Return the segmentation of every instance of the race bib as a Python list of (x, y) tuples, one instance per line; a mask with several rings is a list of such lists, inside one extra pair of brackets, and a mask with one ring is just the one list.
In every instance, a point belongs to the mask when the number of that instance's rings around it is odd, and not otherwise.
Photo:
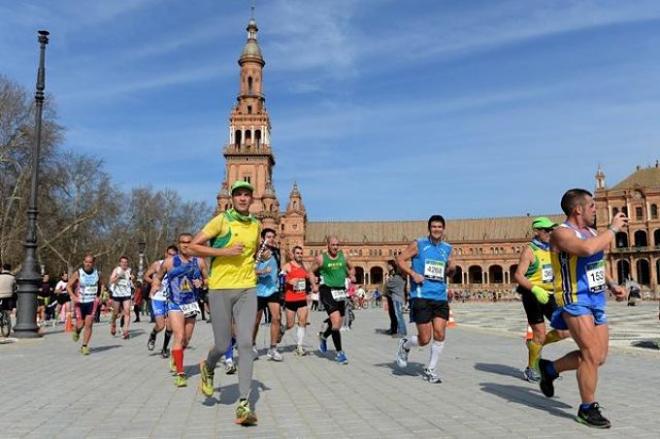
[(542, 266), (542, 282), (545, 283), (549, 283), (553, 281), (554, 279), (554, 275), (553, 271), (552, 266), (551, 264), (546, 264)]
[(424, 277), (430, 280), (440, 281), (444, 280), (445, 274), (445, 261), (427, 260), (426, 259), (424, 269)]
[(331, 292), (332, 296), (334, 300), (342, 300), (346, 298), (347, 297), (346, 290), (340, 289), (332, 289)]
[(601, 261), (594, 262), (587, 264), (586, 269), (587, 280), (589, 289), (590, 292), (595, 293), (602, 292), (605, 288), (606, 281), (605, 274), (605, 262), (601, 260)]
[(82, 293), (86, 296), (96, 296), (98, 292), (98, 285), (91, 285), (89, 286), (85, 286)]
[(201, 312), (199, 306), (197, 302), (193, 302), (193, 303), (179, 305), (180, 308), (186, 318), (193, 317), (197, 315), (197, 314)]
[(293, 290), (297, 292), (304, 292), (306, 288), (306, 282), (304, 279), (300, 279), (296, 281), (293, 287)]

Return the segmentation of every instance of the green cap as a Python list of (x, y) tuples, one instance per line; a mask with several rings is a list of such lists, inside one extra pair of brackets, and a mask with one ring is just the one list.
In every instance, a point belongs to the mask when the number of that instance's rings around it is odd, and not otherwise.
[(231, 193), (233, 196), (234, 191), (242, 188), (247, 189), (251, 192), (255, 192), (253, 187), (249, 182), (242, 180), (237, 180), (232, 184), (231, 189)]
[(549, 219), (550, 218), (544, 217), (538, 217), (533, 220), (532, 227), (535, 229), (550, 229), (554, 228), (558, 225)]

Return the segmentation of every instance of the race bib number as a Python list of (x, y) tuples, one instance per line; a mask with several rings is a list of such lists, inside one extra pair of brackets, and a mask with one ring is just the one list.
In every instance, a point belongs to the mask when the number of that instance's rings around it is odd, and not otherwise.
[(346, 298), (347, 297), (346, 290), (340, 289), (332, 289), (331, 292), (332, 296), (334, 300), (342, 300)]
[(593, 293), (602, 292), (605, 288), (606, 283), (605, 272), (605, 262), (601, 260), (601, 261), (594, 262), (587, 264), (586, 268), (586, 272), (589, 291)]
[(179, 305), (180, 308), (186, 318), (193, 317), (197, 315), (197, 314), (201, 312), (199, 306), (197, 302), (193, 302), (193, 303)]
[(306, 288), (306, 282), (304, 279), (300, 279), (296, 281), (293, 287), (293, 290), (297, 292), (304, 292)]
[(98, 292), (98, 285), (91, 285), (89, 286), (85, 286), (82, 293), (85, 296), (96, 296)]
[(554, 275), (553, 271), (552, 266), (551, 264), (546, 264), (542, 266), (542, 282), (545, 283), (549, 283), (553, 281), (554, 279)]
[(445, 274), (445, 261), (427, 260), (426, 259), (424, 269), (424, 277), (430, 280), (440, 281), (444, 280)]

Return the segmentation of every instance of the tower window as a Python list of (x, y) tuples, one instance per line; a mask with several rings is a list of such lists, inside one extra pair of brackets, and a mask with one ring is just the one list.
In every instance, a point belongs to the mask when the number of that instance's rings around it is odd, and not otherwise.
[(253, 93), (253, 79), (250, 75), (248, 78), (248, 94), (252, 95)]
[(643, 220), (643, 211), (642, 207), (636, 207), (635, 210), (636, 216), (636, 220)]
[(248, 114), (252, 114), (252, 106), (247, 106), (247, 112)]

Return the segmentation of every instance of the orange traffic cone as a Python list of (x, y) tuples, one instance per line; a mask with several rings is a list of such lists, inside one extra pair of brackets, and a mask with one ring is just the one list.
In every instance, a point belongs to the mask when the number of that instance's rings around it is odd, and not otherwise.
[(64, 331), (67, 332), (71, 332), (73, 331), (73, 327), (71, 313), (67, 313), (66, 316), (65, 320), (65, 324)]
[(453, 311), (450, 310), (449, 313), (449, 318), (447, 326), (449, 328), (455, 328), (457, 325), (453, 315)]
[(527, 341), (532, 340), (533, 338), (533, 334), (532, 329), (530, 325), (527, 325), (527, 329), (525, 334), (523, 338)]

